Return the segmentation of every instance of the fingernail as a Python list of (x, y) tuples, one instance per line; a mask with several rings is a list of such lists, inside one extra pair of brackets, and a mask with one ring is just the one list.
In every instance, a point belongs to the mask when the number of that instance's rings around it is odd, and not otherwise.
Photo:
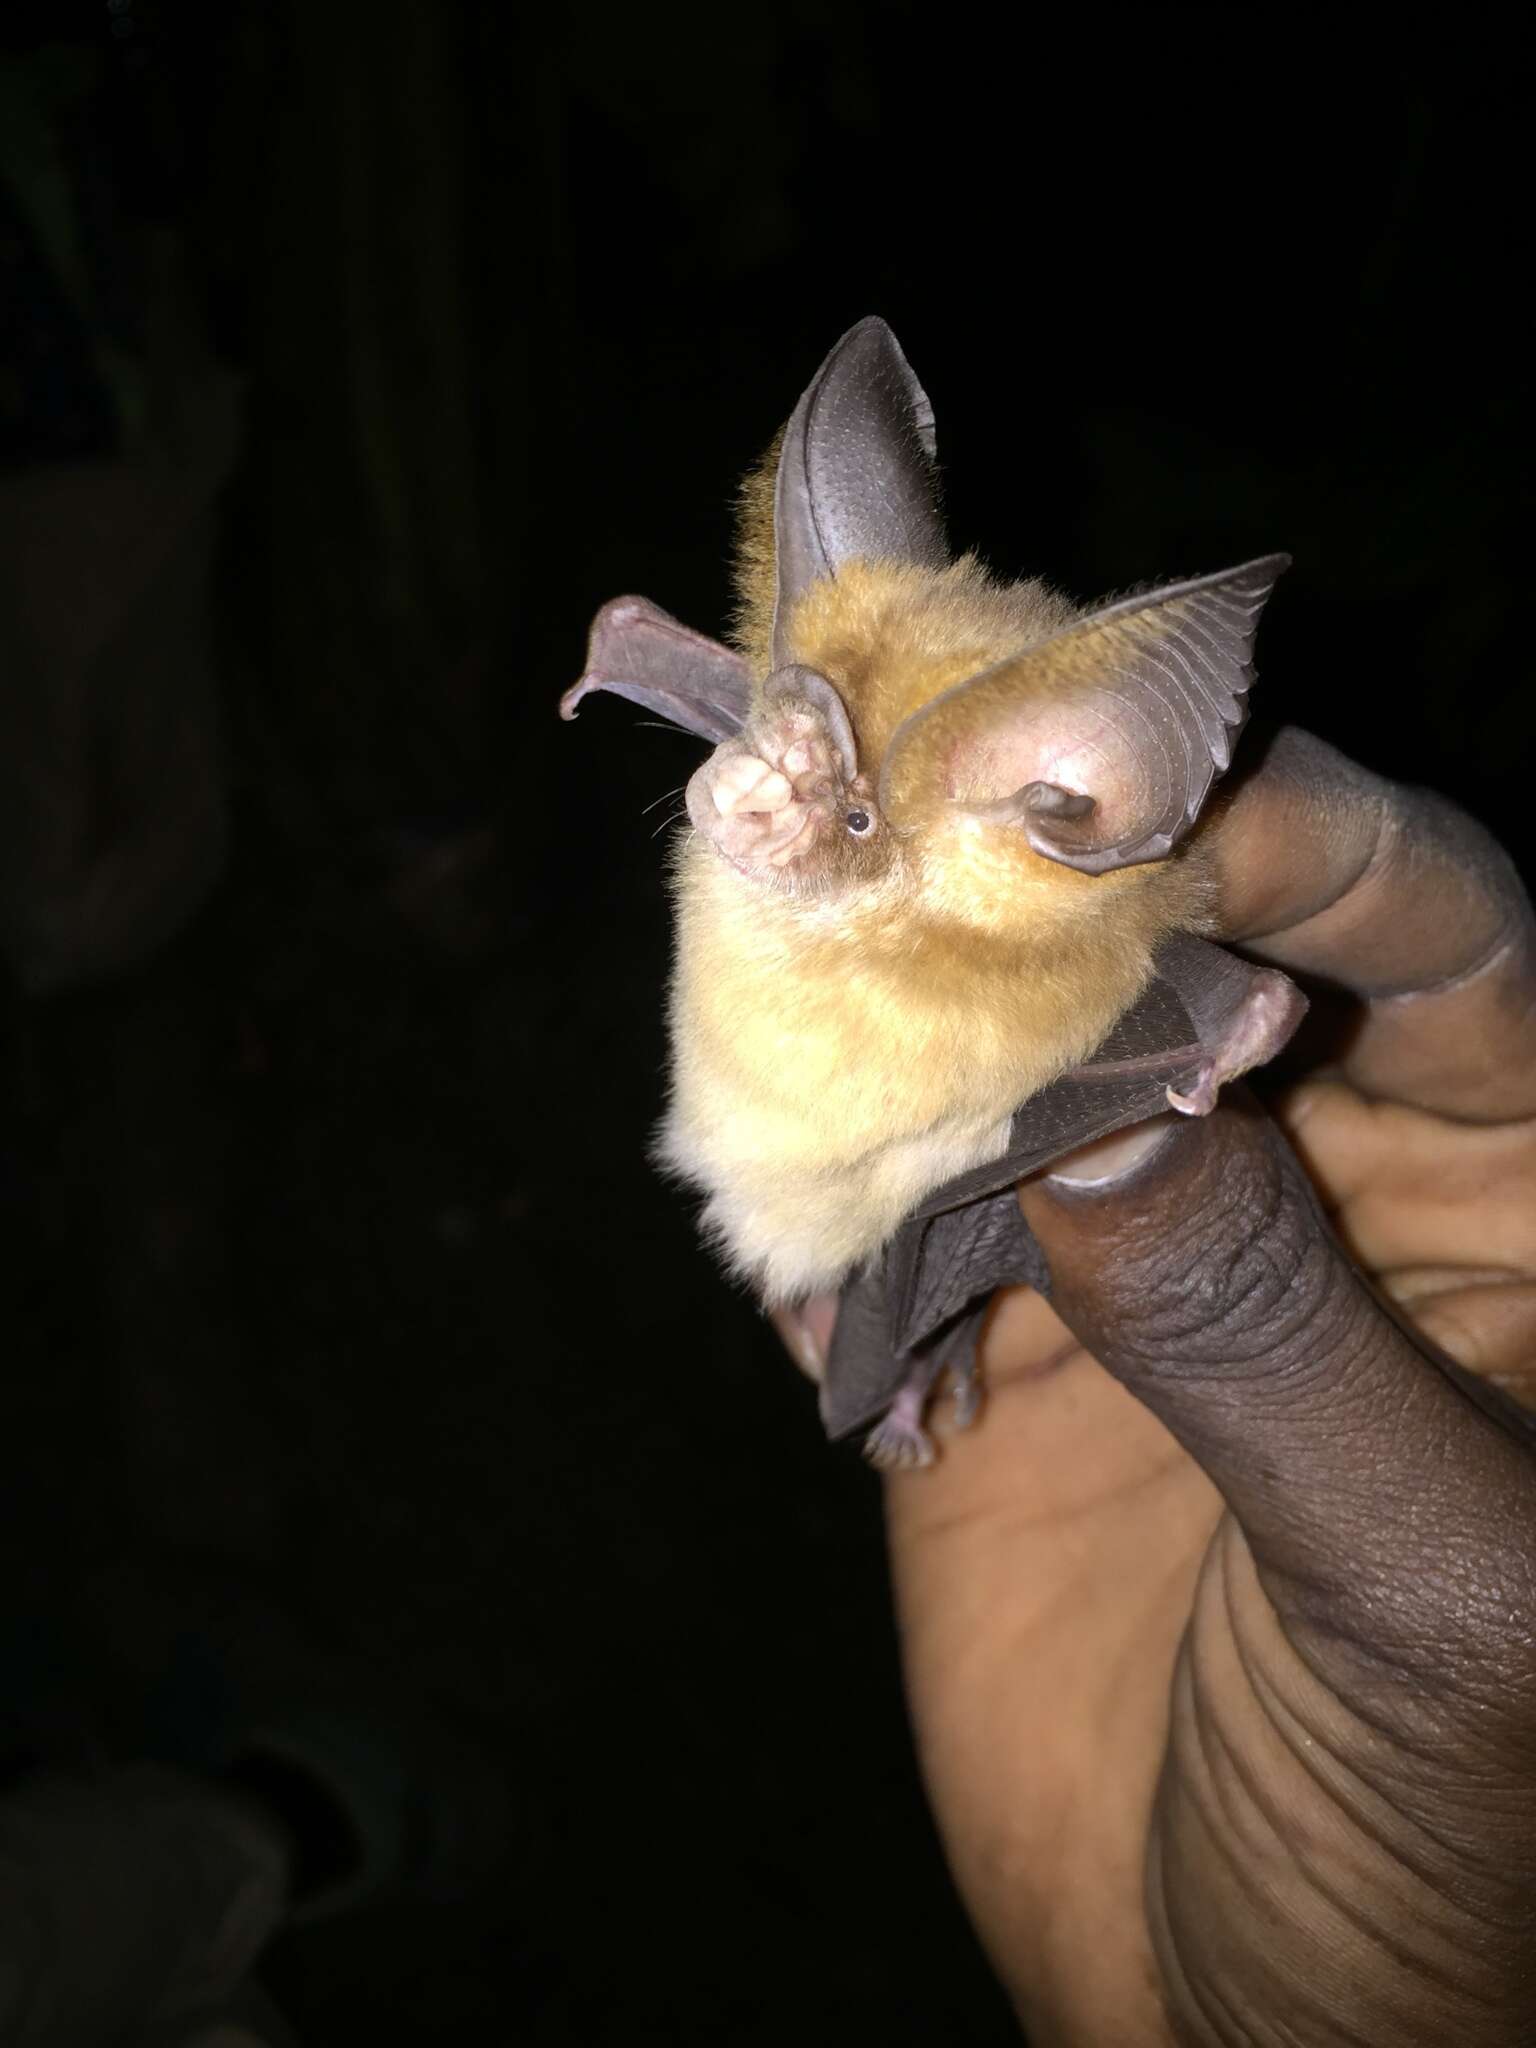
[(1163, 1115), (1085, 1146), (1054, 1166), (1042, 1179), (1051, 1184), (1077, 1189), (1104, 1189), (1130, 1175), (1166, 1143), (1178, 1119), (1170, 1115)]

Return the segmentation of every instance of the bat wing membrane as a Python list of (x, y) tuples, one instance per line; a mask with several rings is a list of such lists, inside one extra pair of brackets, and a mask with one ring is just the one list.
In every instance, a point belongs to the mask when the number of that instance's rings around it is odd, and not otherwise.
[(968, 1357), (995, 1289), (1025, 1283), (1047, 1293), (1050, 1276), (1017, 1205), (1015, 1183), (1071, 1150), (1166, 1110), (1168, 1086), (1185, 1086), (1249, 993), (1257, 971), (1220, 947), (1181, 934), (1165, 942), (1157, 956), (1158, 976), (1086, 1064), (1061, 1077), (1018, 1106), (1005, 1154), (937, 1190), (906, 1220), (880, 1256), (860, 1270), (845, 1288), (820, 1393), (822, 1420), (832, 1439), (856, 1435), (881, 1417), (904, 1385), (928, 1366), (935, 1373)]

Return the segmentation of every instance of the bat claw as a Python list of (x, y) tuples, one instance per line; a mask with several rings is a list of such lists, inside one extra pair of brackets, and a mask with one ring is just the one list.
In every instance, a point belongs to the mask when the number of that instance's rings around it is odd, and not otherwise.
[(882, 1471), (913, 1470), (925, 1468), (933, 1463), (936, 1453), (931, 1439), (918, 1423), (897, 1417), (893, 1412), (872, 1429), (864, 1443), (864, 1455), (870, 1464)]
[(1306, 1000), (1286, 977), (1270, 969), (1256, 971), (1250, 989), (1228, 1020), (1220, 1038), (1215, 1041), (1185, 1092), (1169, 1086), (1166, 1092), (1170, 1107), (1183, 1115), (1205, 1116), (1215, 1108), (1221, 1087), (1272, 1058), (1287, 1043), (1305, 1011)]
[(1221, 1082), (1216, 1062), (1208, 1061), (1202, 1064), (1190, 1089), (1182, 1092), (1170, 1085), (1165, 1092), (1170, 1108), (1185, 1116), (1198, 1117), (1210, 1114), (1218, 1101)]

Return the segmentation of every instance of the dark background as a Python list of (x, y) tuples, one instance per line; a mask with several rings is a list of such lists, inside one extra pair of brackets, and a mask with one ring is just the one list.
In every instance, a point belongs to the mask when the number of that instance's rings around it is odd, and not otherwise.
[[(687, 1206), (643, 1162), (660, 1099), (667, 914), (657, 827), (699, 750), (605, 698), (567, 728), (553, 714), (598, 603), (631, 588), (711, 632), (724, 620), (731, 493), (841, 329), (870, 310), (890, 318), (936, 405), (952, 532), (1004, 571), (1043, 573), (1081, 598), (1286, 547), (1296, 560), (1265, 620), (1258, 701), (1391, 773), (1447, 790), (1529, 858), (1532, 691), (1516, 610), (1530, 399), (1515, 370), (1524, 105), (1485, 24), (1348, 38), (1310, 15), (1015, 16), (1012, 29), (952, 33), (948, 10), (869, 5), (691, 17), (594, 4), (535, 30), (510, 6), (11, 4), (0, 17), (8, 79), (53, 138), (61, 188), (21, 149), (0, 157), (0, 471), (26, 491), (63, 470), (201, 459), (189, 393), (221, 389), (239, 434), (185, 524), (210, 539), (207, 683), (172, 747), (92, 751), (90, 693), (71, 756), (102, 859), (153, 813), (192, 909), (71, 951), (65, 910), (52, 973), (17, 971), (3, 1001), (4, 1557), (16, 1641), (70, 1641), (81, 1738), (124, 1748), (186, 1648), (238, 1670), (246, 1612), (282, 1615), (369, 1719), (426, 1714), (476, 1807), (509, 1784), (503, 1850), (456, 1901), (395, 1891), (279, 1939), (264, 1974), (303, 2038), (569, 2041), (1007, 2041), (1013, 2027), (948, 1888), (914, 1775), (900, 1701), (873, 1477), (820, 1442), (811, 1394), (693, 1244)], [(123, 557), (113, 529), (38, 546), (36, 604), (61, 617)], [(0, 676), (0, 752), (29, 789), (37, 720)], [(36, 901), (36, 840), (0, 824), (7, 903)]]

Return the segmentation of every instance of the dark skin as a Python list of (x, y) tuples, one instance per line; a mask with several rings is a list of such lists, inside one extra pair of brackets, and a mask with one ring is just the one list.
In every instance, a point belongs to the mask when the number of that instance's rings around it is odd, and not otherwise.
[(1236, 1089), (1212, 1116), (1108, 1141), (1019, 1193), (1053, 1273), (1052, 1302), (1022, 1290), (1001, 1300), (983, 1354), (989, 1398), (981, 1426), (946, 1439), (937, 1467), (887, 1482), (888, 1525), (907, 1677), (923, 1768), (958, 1884), (1033, 2042), (1120, 2048), (1169, 2044), (1508, 2044), (1536, 2038), (1536, 1440), (1504, 1395), (1480, 1406), (1469, 1376), (1536, 1402), (1536, 952), (1529, 909), (1501, 855), (1445, 805), (1376, 781), (1303, 735), (1285, 734), (1212, 825), (1224, 935), (1260, 959), (1349, 988), (1362, 1005), (1343, 1049), (1264, 1112)]

